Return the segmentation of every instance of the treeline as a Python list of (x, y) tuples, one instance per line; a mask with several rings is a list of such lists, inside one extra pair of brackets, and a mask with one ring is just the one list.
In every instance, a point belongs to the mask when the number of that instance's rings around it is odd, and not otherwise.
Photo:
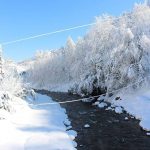
[[(74, 93), (77, 93), (81, 95), (98, 94), (103, 92), (116, 90), (141, 80), (148, 76), (150, 72), (150, 7), (145, 4), (136, 4), (133, 9), (132, 12), (123, 14), (118, 18), (111, 16), (105, 15), (96, 18), (96, 23), (90, 30), (83, 38), (79, 38), (76, 43), (69, 37), (67, 41), (65, 46), (57, 50), (51, 51), (41, 51), (37, 52), (35, 58), (32, 63), (32, 65), (28, 65), (27, 77), (27, 81), (31, 83), (35, 88), (43, 88), (51, 90), (60, 90), (67, 89)], [(132, 88), (135, 88), (141, 85), (141, 81), (140, 83)], [(147, 79), (145, 83), (148, 83), (148, 77)]]

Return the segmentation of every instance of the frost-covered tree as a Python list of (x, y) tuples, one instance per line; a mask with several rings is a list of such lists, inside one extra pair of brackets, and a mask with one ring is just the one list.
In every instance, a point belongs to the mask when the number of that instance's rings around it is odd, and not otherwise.
[(26, 92), (27, 92), (26, 88), (22, 81), (21, 77), (17, 71), (17, 65), (11, 61), (5, 60), (3, 60), (3, 73), (2, 77), (0, 81), (0, 109), (5, 109), (9, 111), (12, 106), (12, 103), (17, 100), (16, 99), (17, 97), (24, 98), (26, 96)]
[(150, 7), (150, 0), (145, 0), (145, 3), (148, 4), (146, 5)]
[(67, 52), (68, 50), (68, 55), (69, 53), (73, 55), (73, 51), (75, 50), (75, 44), (72, 38), (69, 36), (66, 43), (65, 48)]
[(72, 38), (70, 37), (68, 37), (64, 50), (64, 55), (65, 53), (64, 58), (66, 70), (68, 77), (69, 81), (72, 79), (71, 72), (72, 71), (70, 66), (74, 63), (75, 59), (74, 55), (75, 57), (75, 44)]
[(2, 45), (0, 45), (0, 78), (2, 78), (3, 74), (3, 65), (2, 67), (3, 63), (2, 52)]
[[(43, 88), (56, 89), (56, 87), (60, 87), (61, 85), (72, 85), (71, 91), (75, 93), (87, 95), (90, 94), (99, 94), (105, 92), (110, 92), (127, 86), (134, 83), (142, 80), (150, 74), (150, 30), (150, 12), (149, 1), (147, 1), (147, 5), (143, 4), (136, 4), (132, 11), (129, 13), (125, 13), (121, 16), (119, 18), (106, 15), (96, 18), (96, 23), (83, 38), (79, 38), (75, 44), (71, 38), (69, 37), (64, 47), (54, 51), (41, 52), (37, 55), (33, 65), (29, 67), (28, 74), (28, 81), (35, 83), (38, 88)], [(68, 86), (69, 90), (70, 86)]]

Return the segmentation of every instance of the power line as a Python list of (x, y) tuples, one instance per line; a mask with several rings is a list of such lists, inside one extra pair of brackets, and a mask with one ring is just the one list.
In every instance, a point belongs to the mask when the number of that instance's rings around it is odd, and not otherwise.
[(25, 41), (28, 40), (37, 38), (45, 36), (53, 35), (54, 34), (63, 32), (72, 30), (86, 27), (91, 26), (97, 24), (95, 23), (89, 23), (91, 24), (86, 24), (72, 27), (68, 28), (55, 31), (41, 34), (33, 36), (30, 36), (28, 37), (15, 40), (2, 43), (0, 44), (3, 46), (12, 44)]
[[(21, 42), (28, 40), (37, 38), (45, 36), (49, 36), (50, 35), (59, 33), (72, 30), (80, 28), (82, 28), (94, 25), (97, 23), (95, 22), (93, 23), (92, 23), (81, 25), (75, 26), (68, 28), (58, 30), (54, 31), (41, 34), (37, 35), (35, 35), (19, 39), (5, 42), (1, 43), (2, 46), (8, 45), (16, 43)], [(122, 18), (122, 16), (116, 17), (111, 16), (109, 17), (100, 19), (102, 20), (100, 21), (104, 21), (113, 20), (111, 21), (117, 20)], [(135, 13), (137, 14), (141, 14), (141, 12), (137, 12), (139, 13)]]
[[(86, 27), (95, 25), (97, 23), (95, 22), (93, 23), (92, 23), (81, 25), (75, 26), (68, 28), (58, 30), (50, 32), (44, 33), (43, 34), (35, 35), (19, 39), (10, 41), (7, 41), (0, 44), (3, 46), (8, 45), (20, 42), (26, 41), (32, 39), (39, 38), (45, 36), (53, 35), (54, 34), (61, 33), (67, 31), (73, 30)], [(111, 19), (114, 20), (118, 19), (121, 17), (116, 17), (114, 18), (106, 18), (102, 19), (102, 21), (106, 21)]]
[[(86, 98), (74, 99), (74, 100), (59, 102), (54, 102), (46, 103), (32, 104), (27, 104), (30, 106), (38, 106), (51, 105), (64, 104), (77, 102), (86, 100), (87, 99), (98, 98), (96, 97), (105, 96), (107, 94), (114, 94), (114, 93), (122, 91), (124, 89), (128, 89), (128, 88), (138, 84), (145, 80), (145, 78), (150, 78), (150, 76), (148, 76), (143, 79), (141, 79), (141, 80), (131, 84), (125, 87), (121, 88), (120, 89), (108, 92), (107, 93), (94, 96), (93, 96)], [(23, 104), (19, 104), (17, 105), (21, 105)]]

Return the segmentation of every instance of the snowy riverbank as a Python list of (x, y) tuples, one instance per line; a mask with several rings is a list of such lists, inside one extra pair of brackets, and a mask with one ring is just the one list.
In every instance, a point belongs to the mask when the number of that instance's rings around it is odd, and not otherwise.
[(135, 118), (140, 120), (140, 126), (145, 130), (150, 131), (150, 90), (146, 90), (148, 91), (143, 92), (145, 91), (138, 93), (133, 94), (135, 95), (130, 95), (126, 96), (122, 95), (122, 100), (115, 101), (114, 99), (113, 103), (118, 106), (122, 106), (128, 113), (134, 116), (135, 116)]
[[(128, 113), (133, 116), (137, 119), (140, 120), (140, 126), (145, 130), (149, 132), (146, 134), (150, 135), (150, 115), (150, 90), (144, 89), (143, 90), (135, 92), (131, 94), (132, 93), (121, 93), (114, 96), (107, 98), (106, 96), (106, 98), (102, 96), (97, 100), (100, 100), (93, 105), (97, 105), (100, 108), (105, 108), (106, 112), (108, 110), (112, 110), (119, 114), (123, 113), (124, 110)], [(108, 105), (107, 102), (110, 102), (111, 104), (111, 106)], [(125, 118), (125, 120), (128, 120), (128, 118)]]
[[(69, 150), (75, 150), (74, 145), (76, 145), (77, 144), (73, 141), (75, 137), (76, 132), (74, 131), (66, 131), (66, 127), (63, 123), (68, 124), (70, 123), (65, 112), (65, 109), (61, 108), (59, 104), (51, 105), (46, 105), (40, 106), (32, 105), (29, 107), (27, 102), (17, 99), (16, 102), (14, 106), (15, 112), (11, 113), (11, 114), (3, 110), (0, 110), (0, 118), (1, 116), (0, 125), (0, 134), (1, 132), (0, 139), (0, 149), (5, 150), (15, 150), (13, 149), (20, 150), (54, 150), (58, 149), (58, 150), (62, 149)], [(34, 104), (53, 102), (49, 97), (38, 94), (37, 94), (35, 99)]]

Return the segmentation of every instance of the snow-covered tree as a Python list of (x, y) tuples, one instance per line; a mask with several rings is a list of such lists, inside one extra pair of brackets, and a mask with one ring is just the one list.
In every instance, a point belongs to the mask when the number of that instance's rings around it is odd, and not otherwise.
[(3, 63), (2, 52), (2, 45), (0, 45), (0, 74), (1, 78), (0, 76), (1, 79), (3, 75), (3, 68), (2, 70), (3, 66), (2, 67)]
[(68, 53), (73, 53), (73, 52), (75, 48), (75, 44), (72, 38), (69, 36), (66, 43), (65, 48), (67, 52), (68, 50)]
[(20, 76), (17, 71), (17, 65), (11, 61), (5, 60), (3, 60), (3, 76), (1, 80), (0, 81), (0, 108), (3, 109), (7, 109), (5, 110), (10, 111), (10, 109), (12, 106), (13, 101), (15, 101), (17, 97), (18, 97), (22, 98), (26, 96), (26, 93), (27, 91), (24, 85)]
[(146, 6), (150, 6), (150, 0), (145, 0), (145, 3), (148, 5)]
[(35, 83), (37, 87), (44, 88), (55, 89), (61, 85), (72, 85), (72, 92), (80, 94), (97, 94), (105, 92), (110, 92), (124, 87), (134, 83), (142, 79), (150, 73), (150, 59), (149, 61), (150, 53), (150, 12), (149, 1), (147, 1), (147, 5), (143, 4), (136, 4), (131, 13), (125, 13), (121, 16), (119, 18), (106, 15), (96, 18), (96, 23), (83, 38), (80, 38), (75, 44), (71, 38), (69, 37), (65, 46), (64, 47), (54, 51), (41, 52), (37, 55), (39, 59), (35, 59), (34, 64), (30, 67), (28, 71), (30, 75), (28, 79), (30, 82)]

